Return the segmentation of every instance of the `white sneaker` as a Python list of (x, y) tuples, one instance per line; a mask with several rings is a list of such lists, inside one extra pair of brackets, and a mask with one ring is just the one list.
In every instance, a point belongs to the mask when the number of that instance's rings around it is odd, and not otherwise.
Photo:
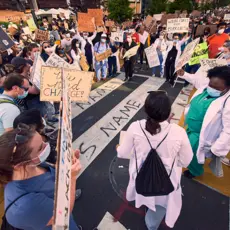
[(230, 166), (230, 160), (227, 158), (222, 158), (221, 161), (224, 165)]

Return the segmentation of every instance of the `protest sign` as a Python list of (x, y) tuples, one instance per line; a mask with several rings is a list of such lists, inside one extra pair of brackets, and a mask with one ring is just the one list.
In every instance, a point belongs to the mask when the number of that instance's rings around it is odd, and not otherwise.
[(85, 55), (81, 55), (80, 64), (81, 67), (83, 71), (88, 71), (89, 70), (89, 66)]
[(200, 40), (200, 38), (198, 38), (196, 39), (191, 42), (186, 46), (184, 51), (182, 55), (180, 57), (176, 65), (176, 71), (180, 69), (186, 64), (188, 63), (191, 58), (195, 48), (199, 42)]
[[(27, 20), (28, 17), (32, 15), (30, 14), (25, 14), (24, 12), (9, 10), (0, 10), (0, 21), (3, 22), (9, 22), (9, 21), (17, 23), (19, 23), (22, 19), (23, 21)], [(1, 0), (0, 3), (2, 2)]]
[(161, 19), (161, 23), (162, 25), (166, 25), (167, 24), (167, 20), (170, 19), (177, 18), (177, 15), (175, 14), (163, 14)]
[(78, 13), (78, 31), (81, 32), (94, 32), (95, 30), (95, 25), (93, 23), (93, 17), (86, 13)]
[(36, 52), (34, 61), (33, 70), (31, 76), (33, 82), (38, 89), (40, 89), (40, 84), (41, 74), (41, 70), (42, 66), (45, 66), (46, 65), (38, 52), (37, 54)]
[(206, 28), (210, 28), (210, 35), (214, 34), (215, 32), (216, 34), (217, 26), (218, 25), (198, 25), (196, 31), (195, 37), (196, 35), (196, 37), (204, 34), (204, 29)]
[(95, 18), (95, 25), (98, 26), (104, 26), (103, 17), (103, 10), (101, 9), (88, 9), (88, 13), (90, 16)]
[(153, 16), (156, 20), (157, 21), (161, 21), (162, 15), (164, 14), (154, 14)]
[(12, 26), (10, 27), (8, 27), (9, 34), (13, 36), (19, 31), (14, 27)]
[(178, 18), (174, 19), (168, 19), (167, 22), (167, 33), (179, 33), (188, 32), (189, 28), (189, 18)]
[(11, 39), (4, 31), (0, 26), (0, 39), (1, 37), (0, 42), (0, 52), (3, 52), (9, 49), (16, 44), (11, 40)]
[(37, 27), (32, 17), (26, 21), (31, 32), (36, 31)]
[(31, 32), (28, 26), (23, 28), (22, 28), (24, 33), (27, 35), (31, 35)]
[(192, 65), (199, 64), (201, 59), (207, 59), (208, 57), (208, 46), (206, 42), (202, 43), (197, 45), (191, 58), (189, 61), (189, 65), (191, 66)]
[(224, 19), (225, 20), (230, 20), (230, 14), (225, 14)]
[(179, 17), (182, 18), (186, 18), (187, 16), (187, 14), (180, 14)]
[(139, 34), (139, 39), (142, 44), (145, 45), (147, 39), (149, 35), (149, 33), (145, 31), (144, 31), (143, 35)]
[(229, 64), (227, 63), (226, 59), (201, 59), (200, 62), (201, 66), (200, 69), (205, 72), (206, 72), (211, 69), (218, 66), (225, 66)]
[(45, 31), (37, 29), (35, 32), (35, 40), (40, 41), (48, 41), (49, 39), (49, 31)]
[(200, 17), (201, 13), (201, 12), (197, 10), (193, 10), (191, 14), (193, 17)]
[(148, 62), (150, 68), (157, 66), (161, 65), (160, 64), (159, 58), (155, 47), (154, 45), (151, 46), (145, 49), (145, 51)]
[(72, 155), (72, 125), (71, 121), (72, 117), (71, 110), (71, 101), (68, 92), (68, 84), (64, 76), (62, 69), (59, 69), (61, 75), (60, 78), (62, 82), (62, 97), (60, 107), (60, 118), (58, 138), (57, 145), (57, 154), (56, 179), (55, 188), (54, 211), (54, 222), (53, 229), (57, 230), (58, 229), (69, 229), (69, 220), (71, 212), (70, 210), (71, 190), (70, 185), (71, 187), (71, 177)]
[[(86, 72), (73, 69), (68, 69), (64, 68), (63, 74), (68, 83), (68, 87), (69, 95), (72, 101), (81, 102), (81, 103), (89, 101), (88, 100), (88, 99), (90, 92), (93, 78), (94, 74), (93, 72)], [(50, 67), (45, 66), (47, 67), (42, 67), (41, 77), (41, 81), (40, 100), (43, 101), (59, 101), (61, 100), (62, 88), (62, 80), (61, 76), (62, 72), (62, 68)]]
[(115, 22), (113, 21), (106, 21), (105, 24), (106, 27), (113, 27), (115, 24)]
[(149, 33), (153, 33), (155, 32), (157, 28), (156, 27), (156, 20), (152, 17), (148, 15), (145, 20), (144, 23), (145, 31), (147, 31)]
[(97, 29), (96, 29), (98, 33), (102, 32), (106, 31), (105, 30), (104, 26), (97, 26)]
[(109, 49), (104, 52), (100, 54), (97, 54), (95, 55), (96, 61), (100, 62), (101, 61), (107, 59), (110, 55), (111, 57), (112, 53), (111, 49)]
[(126, 52), (124, 56), (122, 57), (125, 58), (129, 58), (136, 55), (139, 48), (138, 44), (137, 46), (136, 46), (132, 48), (127, 51)]
[(111, 39), (116, 42), (123, 42), (123, 31), (119, 31), (121, 32), (112, 32), (111, 35)]

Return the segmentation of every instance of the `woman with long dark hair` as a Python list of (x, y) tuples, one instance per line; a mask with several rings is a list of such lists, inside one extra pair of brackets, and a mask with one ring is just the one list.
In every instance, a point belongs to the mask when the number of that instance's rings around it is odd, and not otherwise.
[(75, 39), (73, 39), (71, 45), (71, 56), (73, 60), (73, 65), (74, 65), (81, 70), (80, 64), (80, 60), (82, 53), (80, 48), (80, 44), (79, 40)]
[[(148, 208), (145, 219), (148, 230), (157, 230), (164, 217), (167, 225), (172, 229), (179, 216), (182, 205), (182, 193), (180, 183), (182, 171), (182, 167), (187, 167), (191, 161), (193, 155), (191, 146), (186, 133), (184, 129), (175, 124), (169, 124), (168, 119), (171, 112), (171, 102), (165, 91), (155, 91), (150, 92), (145, 102), (145, 110), (147, 115), (147, 119), (140, 120), (132, 123), (128, 129), (121, 144), (117, 149), (118, 155), (119, 158), (130, 159), (129, 169), (130, 179), (126, 194), (127, 201), (135, 201), (135, 206), (138, 208), (144, 205)], [(144, 196), (137, 193), (135, 181), (137, 176), (137, 172), (139, 172), (150, 153), (151, 149), (155, 149), (163, 164), (166, 170), (174, 190), (167, 195), (155, 196)], [(161, 183), (153, 185), (156, 187)], [(149, 181), (149, 183), (153, 183), (153, 181)], [(131, 155), (132, 151), (135, 153)]]

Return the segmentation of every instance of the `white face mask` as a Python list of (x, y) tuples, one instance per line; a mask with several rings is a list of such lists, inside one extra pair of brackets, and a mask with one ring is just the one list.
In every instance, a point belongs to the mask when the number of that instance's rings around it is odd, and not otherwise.
[(158, 37), (160, 38), (161, 40), (165, 37), (161, 35), (161, 36)]
[(132, 42), (132, 38), (128, 37), (130, 38), (127, 38), (127, 42), (130, 43)]
[(36, 158), (32, 159), (32, 161), (39, 159), (40, 162), (39, 162), (35, 164), (29, 164), (32, 166), (36, 166), (44, 162), (45, 162), (49, 155), (51, 151), (51, 148), (49, 143), (46, 143), (46, 147), (44, 149)]
[(102, 38), (101, 41), (103, 43), (107, 42), (106, 41), (106, 39)]
[(76, 47), (79, 48), (79, 44), (76, 44)]
[(53, 47), (49, 47), (45, 49), (46, 54), (47, 53), (50, 53), (54, 52), (54, 48)]
[(223, 34), (225, 30), (226, 29), (220, 29), (219, 31), (218, 29), (218, 34)]

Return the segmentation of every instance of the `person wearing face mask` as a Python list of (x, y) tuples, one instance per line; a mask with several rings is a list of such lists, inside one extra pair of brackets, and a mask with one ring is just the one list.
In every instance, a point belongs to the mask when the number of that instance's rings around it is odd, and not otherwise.
[(71, 50), (71, 56), (73, 60), (73, 65), (76, 66), (77, 69), (80, 70), (81, 70), (80, 63), (80, 61), (82, 53), (80, 48), (80, 44), (78, 40), (77, 39), (73, 39), (72, 41)]
[(0, 134), (1, 136), (4, 132), (9, 131), (12, 129), (14, 120), (20, 113), (20, 111), (17, 104), (15, 100), (16, 98), (21, 99), (25, 98), (28, 94), (29, 87), (29, 83), (27, 79), (23, 78), (18, 74), (12, 74), (8, 75), (3, 84), (3, 88), (4, 88), (3, 94), (0, 95)]
[[(0, 171), (2, 176), (0, 183), (4, 185), (5, 220), (10, 225), (18, 229), (29, 229), (33, 230), (38, 229), (52, 229), (53, 221), (54, 198), (55, 190), (55, 168), (49, 165), (45, 162), (51, 152), (50, 144), (43, 141), (42, 136), (32, 128), (24, 124), (20, 124), (16, 129), (6, 133), (0, 137), (0, 146), (2, 163), (0, 167)], [(76, 190), (76, 183), (77, 177), (81, 169), (79, 158), (80, 151), (76, 151), (72, 159), (71, 175), (70, 182), (70, 213), (71, 213), (74, 207)], [(69, 230), (76, 230), (83, 229), (78, 227), (74, 220), (72, 215), (70, 214), (69, 225)]]
[(63, 49), (64, 49), (66, 53), (70, 52), (71, 48), (71, 44), (72, 40), (70, 36), (70, 33), (66, 33), (68, 34), (65, 34), (65, 38), (61, 40), (61, 45)]
[[(124, 62), (125, 74), (125, 81), (130, 80), (133, 76), (134, 68), (134, 64), (136, 60), (136, 55), (135, 55), (131, 57), (126, 57), (124, 61), (126, 62)], [(131, 35), (129, 34), (128, 33), (126, 41), (123, 46), (123, 55), (129, 50), (137, 45), (132, 39)]]
[(49, 42), (43, 42), (41, 46), (42, 46), (41, 56), (44, 62), (46, 62), (51, 54), (53, 53), (56, 47), (52, 46), (54, 47), (51, 47)]
[[(217, 161), (219, 161), (227, 155), (230, 149), (230, 77), (230, 67), (226, 66), (219, 67), (216, 67), (208, 71), (207, 78), (204, 77), (203, 74), (189, 74), (184, 72), (184, 70), (180, 70), (176, 73), (182, 78), (185, 79), (189, 82), (194, 85), (197, 90), (190, 102), (189, 106), (185, 111), (185, 127), (193, 150), (194, 156), (192, 161), (184, 175), (189, 178), (202, 175), (204, 172), (203, 165), (205, 162), (205, 158), (212, 158)], [(217, 168), (218, 172), (222, 168)]]
[(175, 67), (179, 58), (181, 54), (181, 43), (180, 43), (178, 34), (174, 34), (173, 37), (173, 41), (168, 42), (168, 45), (165, 57), (163, 64), (164, 68), (164, 75), (166, 78), (166, 82), (168, 82), (172, 85), (174, 81), (174, 77)]
[[(165, 32), (161, 32), (159, 38), (158, 37), (153, 45), (157, 48), (156, 49), (160, 63), (160, 76), (163, 77), (164, 75), (164, 69), (162, 63), (163, 65), (163, 59), (165, 58), (167, 47), (168, 46), (167, 43), (166, 37), (164, 33)], [(159, 67), (157, 66), (156, 66), (152, 68), (152, 75), (155, 76), (157, 68)]]
[(215, 58), (219, 51), (218, 49), (221, 47), (222, 47), (226, 40), (230, 39), (229, 38), (228, 34), (224, 33), (224, 32), (226, 28), (226, 23), (222, 23), (224, 22), (218, 24), (218, 29), (217, 33), (212, 35), (213, 36), (208, 37), (207, 41), (209, 45), (209, 58)]
[[(108, 65), (108, 61), (109, 60), (105, 59), (101, 61), (95, 61), (95, 68), (97, 81), (100, 81), (102, 77), (102, 80), (105, 80), (107, 75)], [(99, 54), (103, 53), (107, 50), (109, 49), (109, 45), (106, 42), (107, 35), (102, 33), (100, 42), (97, 42), (94, 47), (95, 56)]]

